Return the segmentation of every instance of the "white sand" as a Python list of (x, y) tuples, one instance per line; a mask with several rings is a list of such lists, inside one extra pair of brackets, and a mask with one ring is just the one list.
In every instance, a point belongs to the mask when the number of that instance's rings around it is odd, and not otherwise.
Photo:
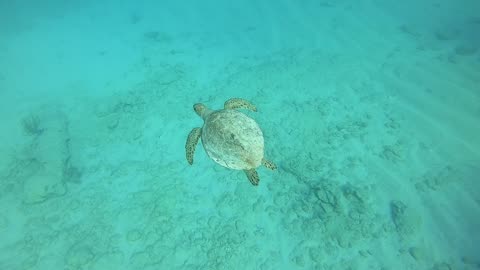
[[(301, 7), (283, 0), (277, 3), (222, 4), (212, 1), (180, 7), (170, 0), (160, 7), (146, 1), (143, 5), (107, 4), (60, 5), (56, 0), (30, 7), (0, 4), (4, 29), (0, 29), (0, 184), (0, 269), (479, 269), (480, 188), (478, 182), (480, 171), (480, 42), (470, 34), (478, 25), (477, 3), (454, 4), (447, 1), (411, 5), (382, 1), (378, 6), (347, 1), (305, 1)], [(184, 156), (185, 139), (190, 129), (202, 124), (191, 108), (198, 101), (218, 109), (229, 97), (244, 97), (258, 106), (259, 113), (246, 113), (256, 119), (265, 133), (266, 155), (280, 167), (275, 173), (260, 167), (260, 186), (252, 187), (242, 172), (224, 169), (208, 159), (199, 143), (193, 167), (188, 165)], [(24, 129), (24, 118), (32, 114), (42, 115), (46, 108), (61, 110), (68, 118), (68, 132), (57, 135), (59, 143), (46, 140), (51, 133), (28, 134)], [(58, 179), (44, 178), (32, 185), (44, 168), (52, 168), (52, 162), (64, 176), (61, 186), (67, 191), (58, 193)], [(23, 21), (12, 14), (23, 14)]]

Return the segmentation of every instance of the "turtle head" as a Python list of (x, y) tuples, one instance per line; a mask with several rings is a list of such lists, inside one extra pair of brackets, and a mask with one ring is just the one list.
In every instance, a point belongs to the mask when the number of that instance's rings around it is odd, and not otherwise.
[(200, 103), (195, 103), (193, 107), (194, 111), (203, 119), (205, 119), (205, 116), (208, 114), (209, 110), (204, 104)]

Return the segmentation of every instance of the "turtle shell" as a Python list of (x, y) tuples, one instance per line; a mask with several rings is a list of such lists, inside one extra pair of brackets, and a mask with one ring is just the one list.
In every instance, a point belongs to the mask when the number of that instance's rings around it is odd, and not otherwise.
[(239, 111), (226, 109), (215, 111), (209, 114), (205, 119), (201, 137), (203, 146), (209, 157), (219, 164), (230, 169), (243, 170), (256, 168), (261, 165), (264, 154), (264, 140), (262, 131), (256, 121)]

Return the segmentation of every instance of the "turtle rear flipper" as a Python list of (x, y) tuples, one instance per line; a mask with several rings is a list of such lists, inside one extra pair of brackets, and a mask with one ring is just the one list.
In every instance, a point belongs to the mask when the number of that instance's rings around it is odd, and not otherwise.
[(201, 133), (202, 129), (198, 127), (192, 129), (188, 136), (185, 147), (186, 153), (186, 158), (189, 164), (192, 165), (193, 163), (193, 158), (196, 146), (198, 143), (199, 138), (201, 137)]
[(257, 111), (256, 106), (244, 99), (238, 98), (231, 98), (225, 102), (224, 107), (226, 109), (246, 109), (251, 110), (255, 112)]
[(272, 161), (266, 160), (264, 157), (262, 160), (262, 165), (269, 169), (273, 170), (277, 169), (277, 166)]
[(252, 184), (252, 185), (257, 186), (259, 182), (259, 178), (258, 174), (255, 169), (250, 169), (248, 170), (244, 170), (245, 173), (247, 177)]

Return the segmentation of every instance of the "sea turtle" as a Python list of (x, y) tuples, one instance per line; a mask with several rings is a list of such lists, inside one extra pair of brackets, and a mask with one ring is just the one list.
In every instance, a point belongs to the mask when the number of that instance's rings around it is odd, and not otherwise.
[(185, 147), (186, 151), (186, 158), (189, 164), (193, 164), (193, 158), (195, 149), (199, 139), (201, 137), (203, 146), (208, 156), (219, 164), (230, 169), (243, 170), (251, 183), (256, 186), (259, 182), (259, 177), (255, 169), (261, 165), (273, 170), (276, 169), (276, 165), (272, 162), (264, 158), (264, 140), (262, 131), (256, 121), (235, 109), (246, 109), (257, 112), (256, 107), (246, 100), (239, 98), (233, 98), (226, 101), (224, 105), (224, 109), (216, 110), (210, 110), (204, 104), (198, 103), (193, 106), (194, 111), (204, 120), (203, 128), (197, 127), (192, 129), (188, 136)]

